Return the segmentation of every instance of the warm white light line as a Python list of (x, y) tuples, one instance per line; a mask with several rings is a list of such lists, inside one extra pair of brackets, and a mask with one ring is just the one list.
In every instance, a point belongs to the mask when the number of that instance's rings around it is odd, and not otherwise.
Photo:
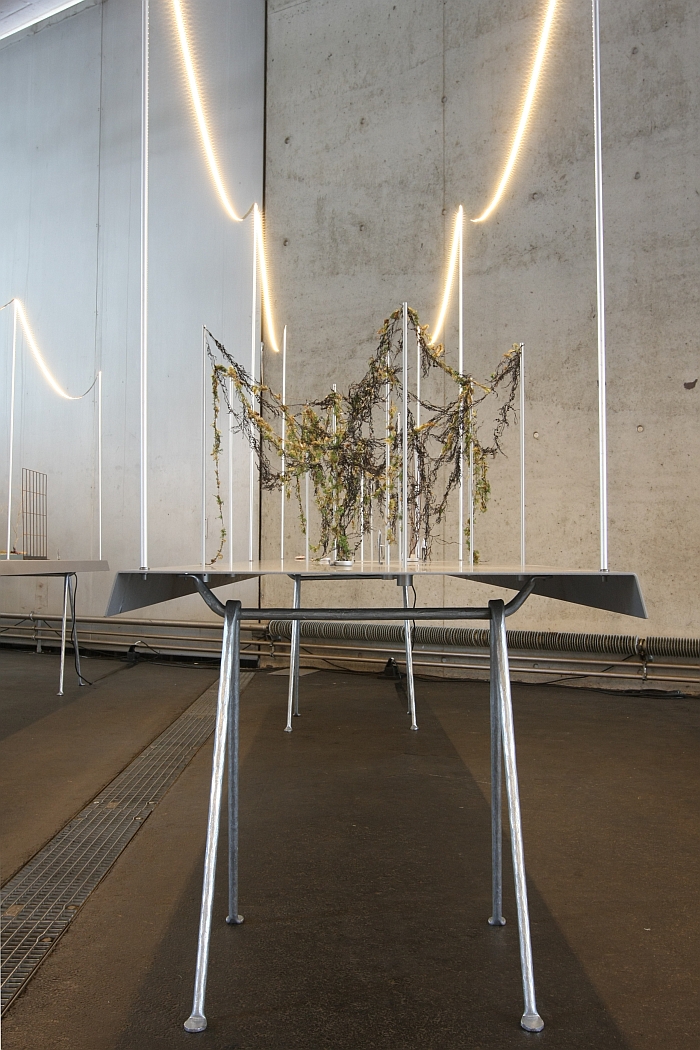
[(239, 216), (232, 204), (225, 187), (217, 161), (202, 102), (183, 15), (181, 0), (172, 0), (176, 24), (183, 61), (198, 128), (212, 179), (224, 210), (231, 220), (238, 223), (244, 220), (252, 210), (253, 214), (255, 248), (257, 252), (262, 288), (261, 296), (268, 338), (271, 348), (276, 352), (280, 352), (275, 333), (271, 309), (271, 301), (264, 240), (263, 219), (257, 203), (250, 206), (243, 216)]
[(97, 378), (98, 422), (98, 462), (97, 466), (98, 508), (98, 559), (102, 561), (102, 552), (103, 544), (102, 540), (103, 528), (103, 449), (103, 407), (102, 384), (102, 370), (98, 370)]
[(97, 381), (96, 376), (87, 391), (80, 395), (73, 396), (64, 391), (51, 373), (40, 351), (30, 326), (21, 300), (14, 298), (16, 314), (22, 327), (25, 337), (37, 364), (46, 381), (56, 394), (67, 400), (80, 400), (90, 392)]
[(514, 168), (530, 115), (546, 51), (555, 11), (557, 0), (549, 0), (545, 18), (526, 96), (509, 156), (500, 181), (493, 198), (484, 212), (477, 218), (470, 221), (477, 223), (482, 222), (489, 217), (499, 203)]
[(173, 6), (180, 45), (191, 97), (203, 146), (212, 178), (224, 209), (231, 219), (236, 222), (241, 222), (247, 215), (250, 210), (243, 216), (239, 216), (232, 205), (225, 188), (216, 158), (201, 99), (188, 39), (180, 0), (173, 0)]
[[(283, 564), (284, 560), (285, 520), (285, 510), (286, 482), (282, 485), (281, 492), (281, 514), (280, 537), (280, 559)], [(285, 325), (283, 330), (282, 367), (282, 405), (286, 410), (286, 372), (287, 326)], [(284, 478), (286, 467), (286, 418), (284, 414), (282, 416), (282, 454), (281, 458), (282, 474)]]
[(461, 232), (463, 224), (463, 208), (461, 204), (456, 214), (454, 230), (443, 299), (439, 315), (431, 336), (430, 345), (435, 343), (443, 327), (450, 299), (461, 243)]
[(33, 332), (30, 328), (21, 299), (14, 299), (15, 307), (26, 340), (43, 377), (54, 392), (68, 401), (78, 401), (91, 391), (97, 380), (93, 379), (85, 393), (74, 396), (66, 393), (51, 374), (38, 346)]
[(268, 338), (271, 348), (278, 354), (279, 346), (276, 339), (271, 309), (271, 301), (264, 240), (264, 231), (262, 214), (256, 203), (253, 210), (255, 237), (258, 253), (258, 260), (261, 283), (261, 295)]
[(142, 41), (141, 100), (141, 218), (140, 241), (140, 568), (148, 569), (148, 306), (149, 196), (149, 76), (150, 48), (150, 13), (149, 0), (142, 0)]
[(593, 0), (592, 8), (593, 20), (593, 81), (594, 93), (595, 197), (596, 239), (598, 363), (599, 452), (600, 532), (600, 571), (608, 571), (608, 506), (607, 483), (607, 420), (606, 397), (606, 345), (603, 199), (601, 96), (600, 83), (600, 25), (598, 0)]
[(6, 555), (8, 561), (11, 556), (11, 526), (12, 504), (12, 483), (13, 461), (15, 403), (16, 356), (17, 334), (17, 302), (14, 300), (13, 320), (11, 383), (10, 417), (9, 438), (8, 473), (8, 499), (7, 522)]

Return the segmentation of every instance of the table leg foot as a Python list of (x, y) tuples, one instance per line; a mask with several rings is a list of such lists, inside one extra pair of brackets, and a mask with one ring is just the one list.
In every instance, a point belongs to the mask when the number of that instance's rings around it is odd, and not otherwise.
[(184, 1024), (185, 1030), (189, 1032), (203, 1032), (207, 1027), (207, 1021), (205, 1016), (200, 1014), (192, 1014)]
[(291, 725), (287, 725), (284, 730), (284, 732), (290, 733), (293, 731)]
[(538, 1013), (524, 1013), (520, 1021), (521, 1026), (525, 1031), (532, 1032), (539, 1032), (543, 1030), (544, 1026), (544, 1022)]
[(488, 920), (488, 924), (493, 927), (501, 927), (506, 925), (506, 919), (503, 917), (497, 917), (491, 916)]
[(240, 925), (244, 923), (244, 917), (238, 913), (235, 917), (231, 917), (230, 915), (226, 917), (226, 923), (230, 925)]

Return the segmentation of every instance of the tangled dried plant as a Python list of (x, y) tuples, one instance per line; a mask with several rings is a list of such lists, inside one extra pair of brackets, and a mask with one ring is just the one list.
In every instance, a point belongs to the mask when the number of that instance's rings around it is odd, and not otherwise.
[[(364, 376), (344, 394), (334, 390), (322, 399), (295, 406), (284, 405), (280, 396), (263, 383), (257, 383), (212, 334), (207, 332), (207, 350), (212, 367), (212, 385), (216, 503), (221, 524), (220, 543), (212, 563), (221, 557), (226, 537), (220, 483), (221, 432), (218, 424), (223, 403), (233, 431), (243, 435), (257, 458), (263, 490), (282, 490), (296, 496), (303, 530), (309, 529), (302, 502), (301, 480), (309, 476), (320, 521), (318, 543), (311, 548), (322, 557), (333, 551), (339, 560), (351, 559), (372, 520), (383, 520), (388, 544), (395, 542), (401, 522), (401, 489), (403, 469), (403, 433), (397, 405), (403, 398), (402, 376), (403, 342), (401, 308), (390, 315), (379, 331), (379, 342)], [(407, 420), (408, 478), (407, 489), (409, 554), (429, 557), (435, 528), (445, 517), (450, 497), (461, 481), (464, 461), (471, 449), (473, 465), (472, 490), (475, 509), (485, 512), (490, 495), (487, 464), (502, 451), (502, 436), (515, 414), (515, 399), (519, 381), (521, 349), (517, 343), (503, 356), (488, 384), (478, 383), (471, 374), (462, 374), (445, 363), (443, 345), (430, 346), (428, 327), (421, 325), (416, 311), (408, 309), (408, 329), (415, 335), (422, 380), (439, 371), (454, 384), (454, 398), (439, 406), (409, 390)], [(487, 445), (480, 440), (476, 413), (487, 398), (503, 395)], [(284, 420), (285, 442), (279, 431)]]

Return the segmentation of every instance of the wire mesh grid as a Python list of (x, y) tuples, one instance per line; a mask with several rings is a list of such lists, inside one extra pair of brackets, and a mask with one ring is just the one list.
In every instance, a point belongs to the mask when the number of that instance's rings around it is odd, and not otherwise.
[(24, 558), (28, 560), (47, 560), (47, 474), (26, 468), (22, 468), (22, 499), (23, 545)]
[[(213, 730), (217, 693), (216, 684), (208, 690), (130, 764), (6, 884), (0, 893), (0, 909), (2, 913), (2, 1008), (4, 1012), (75, 916), (82, 905), (182, 771)], [(241, 689), (253, 678), (252, 674), (241, 674)]]

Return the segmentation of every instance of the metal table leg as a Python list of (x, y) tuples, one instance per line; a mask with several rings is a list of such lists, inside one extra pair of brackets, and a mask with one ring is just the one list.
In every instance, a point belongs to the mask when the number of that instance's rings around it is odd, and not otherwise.
[[(415, 690), (413, 667), (412, 648), (412, 622), (408, 620), (404, 620), (405, 644), (407, 687), (409, 708), (407, 713), (411, 716), (411, 730), (418, 730), (416, 719)], [(403, 598), (403, 604), (405, 609), (409, 609), (408, 585), (404, 584), (402, 588)]]
[[(225, 605), (221, 666), (219, 682), (206, 845), (193, 1004), (192, 1013), (183, 1026), (190, 1032), (200, 1032), (206, 1029), (207, 1024), (204, 1009), (208, 964), (221, 802), (229, 713), (238, 709), (237, 687), (239, 683), (236, 659), (236, 639), (239, 635), (241, 602), (230, 600)], [(237, 902), (230, 914), (237, 915)], [(237, 803), (237, 790), (233, 798)], [(237, 774), (237, 758), (235, 765)]]
[[(300, 647), (300, 620), (294, 620), (292, 627), (289, 675), (288, 704), (287, 722), (285, 732), (292, 732), (292, 716), (299, 716), (299, 669)], [(300, 608), (301, 594), (301, 577), (293, 577), (294, 589), (293, 608)]]
[(524, 1000), (524, 1012), (520, 1022), (525, 1031), (540, 1032), (545, 1025), (537, 1011), (536, 1003), (524, 856), (515, 746), (513, 717), (507, 648), (505, 608), (502, 599), (489, 602), (492, 643), (495, 662), (490, 673), (497, 678), (503, 744), (517, 910)]
[(67, 573), (64, 577), (63, 612), (62, 617), (61, 645), (60, 656), (59, 689), (57, 695), (61, 696), (64, 695), (65, 650), (66, 646), (66, 632), (68, 603), (69, 585), (69, 576)]
[(502, 764), (503, 750), (500, 694), (497, 670), (498, 665), (497, 652), (497, 634), (492, 621), (490, 633), (490, 719), (491, 741), (491, 811), (492, 833), (492, 913), (488, 921), (491, 926), (504, 926), (506, 921), (502, 913)]
[(229, 874), (228, 891), (229, 908), (226, 922), (230, 925), (241, 925), (245, 919), (238, 912), (238, 847), (239, 825), (239, 738), (240, 704), (240, 619), (238, 615), (234, 620), (233, 629), (232, 658), (232, 687), (229, 692), (228, 743), (228, 870)]

